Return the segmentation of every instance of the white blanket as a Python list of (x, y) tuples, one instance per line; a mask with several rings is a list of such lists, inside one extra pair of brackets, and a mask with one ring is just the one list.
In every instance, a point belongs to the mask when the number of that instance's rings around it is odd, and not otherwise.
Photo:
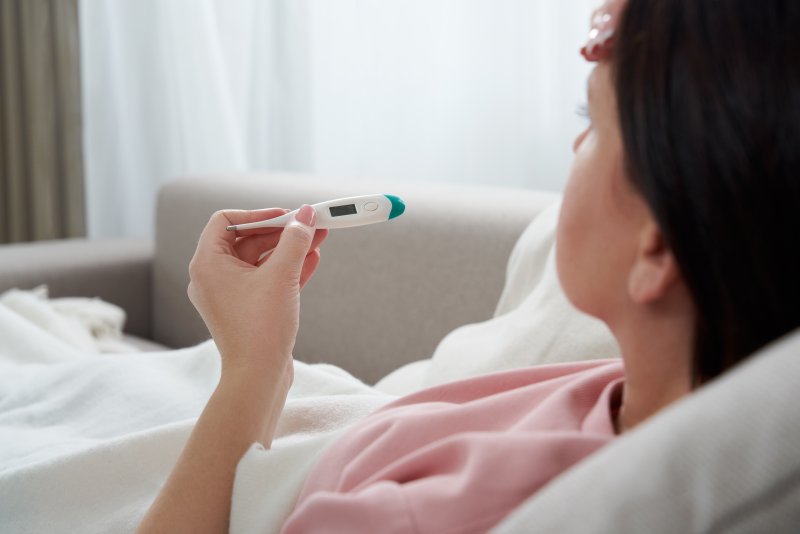
[[(91, 346), (93, 320), (110, 310), (97, 310), (97, 302), (43, 301), (41, 294), (15, 291), (0, 298), (0, 531), (5, 533), (44, 532), (120, 533), (132, 531), (169, 473), (219, 377), (219, 354), (211, 341), (186, 349), (155, 353), (100, 354), (105, 342)], [(232, 532), (275, 532), (292, 508), (303, 481), (317, 454), (346, 426), (394, 398), (371, 388), (334, 366), (296, 363), (294, 384), (278, 429), (278, 436), (268, 454), (255, 445), (240, 464), (233, 495)], [(86, 312), (82, 320), (74, 320), (76, 306)], [(272, 482), (264, 491), (266, 474)]]
[[(134, 528), (168, 474), (219, 377), (218, 351), (211, 341), (186, 349), (156, 353), (100, 354), (122, 350), (120, 316), (108, 304), (78, 299), (47, 301), (42, 293), (14, 292), (0, 298), (0, 532), (128, 532)], [(231, 532), (276, 532), (292, 509), (305, 477), (322, 450), (351, 424), (399, 395), (427, 386), (491, 371), (558, 361), (615, 356), (617, 348), (605, 326), (571, 308), (559, 288), (553, 261), (553, 232), (558, 214), (557, 204), (539, 215), (518, 241), (508, 266), (506, 285), (493, 319), (457, 329), (444, 339), (432, 358), (403, 367), (371, 388), (334, 366), (295, 364), (295, 379), (271, 451), (254, 445), (239, 462), (232, 498)]]

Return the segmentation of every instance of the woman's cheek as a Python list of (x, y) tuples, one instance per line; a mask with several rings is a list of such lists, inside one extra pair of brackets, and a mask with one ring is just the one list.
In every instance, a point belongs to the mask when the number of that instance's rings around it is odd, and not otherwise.
[(597, 134), (590, 125), (575, 141), (575, 153), (568, 181), (565, 187), (556, 233), (556, 262), (557, 272), (564, 292), (573, 305), (584, 311), (591, 309), (592, 277), (594, 245), (593, 240), (598, 226), (602, 221), (597, 220), (598, 204), (602, 195), (602, 175), (606, 170), (603, 159), (599, 157)]
[(581, 204), (583, 167), (577, 157), (564, 191), (563, 199), (556, 231), (556, 267), (560, 282), (568, 298), (575, 304), (576, 292), (579, 292), (580, 265), (583, 263), (579, 257), (580, 250), (582, 209)]

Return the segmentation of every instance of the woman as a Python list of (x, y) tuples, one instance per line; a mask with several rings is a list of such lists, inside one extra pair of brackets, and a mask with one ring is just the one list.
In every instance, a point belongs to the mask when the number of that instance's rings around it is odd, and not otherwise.
[[(574, 143), (575, 161), (565, 193), (557, 234), (557, 269), (567, 296), (580, 309), (606, 322), (618, 341), (624, 362), (570, 364), (507, 372), (446, 385), (401, 399), (359, 423), (319, 460), (285, 531), (480, 531), (488, 529), (551, 478), (678, 399), (736, 365), (754, 351), (800, 325), (800, 257), (795, 229), (800, 228), (800, 23), (800, 5), (793, 0), (719, 0), (613, 0), (598, 11), (584, 57), (598, 63), (588, 82), (588, 127)], [(226, 531), (235, 464), (254, 440), (268, 446), (292, 380), (292, 350), (298, 323), (299, 291), (315, 271), (325, 231), (314, 231), (314, 211), (304, 206), (293, 225), (279, 233), (227, 235), (225, 226), (281, 215), (284, 210), (215, 213), (203, 233), (191, 265), (189, 294), (221, 350), (222, 377), (174, 470), (140, 527), (140, 531)], [(255, 262), (262, 250), (275, 249), (262, 266)]]

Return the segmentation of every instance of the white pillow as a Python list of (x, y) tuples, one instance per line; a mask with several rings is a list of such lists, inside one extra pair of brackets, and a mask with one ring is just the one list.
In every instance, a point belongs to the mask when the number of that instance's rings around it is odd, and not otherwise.
[(790, 336), (754, 356), (747, 362), (662, 412), (557, 478), (521, 506), (493, 531), (498, 534), (537, 532), (557, 532), (561, 534), (596, 533), (766, 533), (775, 534), (800, 532), (800, 388), (800, 329)]
[(609, 358), (618, 356), (619, 350), (613, 336), (603, 323), (578, 311), (569, 303), (560, 286), (555, 267), (555, 232), (561, 202), (556, 202), (541, 212), (530, 224), (517, 241), (507, 264), (506, 281), (493, 318), (484, 322), (464, 326), (454, 330), (440, 342), (432, 358), (408, 364), (389, 375), (376, 384), (376, 388), (384, 392), (401, 395), (442, 383), (497, 371), (567, 361)]
[(493, 318), (487, 321), (458, 328), (445, 337), (436, 349), (423, 383), (425, 387), (491, 372), (551, 363), (617, 357), (619, 353), (618, 346), (605, 324), (575, 309), (568, 301), (559, 283), (555, 265), (555, 233), (560, 207), (560, 201), (544, 210), (521, 235), (513, 250), (507, 267), (506, 282)]

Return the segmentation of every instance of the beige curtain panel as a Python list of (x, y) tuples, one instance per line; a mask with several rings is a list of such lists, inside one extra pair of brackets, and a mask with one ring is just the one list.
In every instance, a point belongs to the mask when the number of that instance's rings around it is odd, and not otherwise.
[(0, 0), (0, 242), (6, 243), (83, 236), (85, 232), (85, 212), (83, 171), (78, 20), (78, 0)]

